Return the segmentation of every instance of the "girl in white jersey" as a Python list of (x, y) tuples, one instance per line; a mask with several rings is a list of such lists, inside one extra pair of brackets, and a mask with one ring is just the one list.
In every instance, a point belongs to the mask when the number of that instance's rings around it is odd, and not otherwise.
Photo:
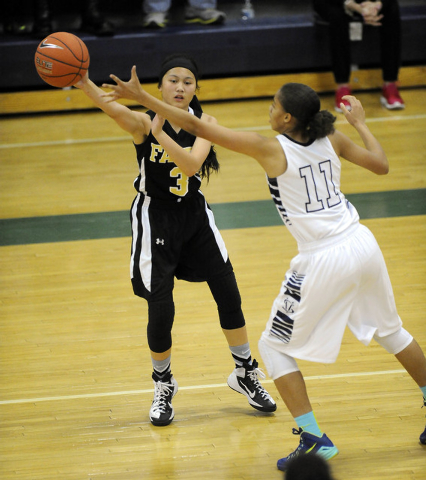
[[(309, 86), (293, 83), (285, 84), (276, 94), (270, 108), (271, 128), (279, 134), (273, 139), (251, 132), (239, 132), (214, 124), (206, 124), (184, 112), (161, 103), (142, 89), (133, 66), (131, 81), (123, 82), (111, 74), (117, 85), (108, 85), (113, 91), (105, 96), (113, 100), (120, 98), (133, 99), (194, 134), (224, 147), (254, 157), (265, 170), (272, 197), (284, 222), (298, 243), (299, 253), (292, 261), (278, 296), (274, 302), (268, 322), (259, 342), (259, 349), (265, 364), (282, 398), (299, 427), (294, 432), (300, 435), (300, 444), (294, 452), (278, 461), (278, 468), (285, 471), (290, 459), (312, 451), (328, 460), (338, 453), (338, 449), (319, 427), (311, 407), (303, 377), (295, 359), (329, 363), (336, 361), (346, 325), (365, 346), (374, 339), (397, 358), (421, 389), (426, 406), (426, 359), (419, 345), (403, 327), (397, 312), (391, 285), (382, 253), (372, 233), (360, 223), (357, 211), (346, 199), (340, 189), (340, 157), (380, 175), (388, 173), (388, 160), (382, 148), (365, 123), (365, 114), (360, 102), (353, 96), (346, 97), (351, 107), (350, 111), (341, 103), (346, 120), (356, 129), (364, 144), (363, 148), (333, 128), (335, 117), (320, 108), (320, 98)], [(419, 439), (426, 444), (426, 428)]]

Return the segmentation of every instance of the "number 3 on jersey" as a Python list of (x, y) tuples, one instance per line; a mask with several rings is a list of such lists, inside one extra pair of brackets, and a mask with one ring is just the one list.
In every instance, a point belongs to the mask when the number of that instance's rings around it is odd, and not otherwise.
[(188, 186), (189, 180), (187, 175), (183, 173), (181, 169), (176, 166), (171, 170), (170, 175), (171, 177), (176, 178), (176, 186), (171, 187), (169, 188), (170, 192), (178, 196), (185, 196), (188, 191)]
[[(177, 166), (176, 166), (170, 170), (170, 177), (175, 179), (176, 186), (170, 186), (169, 191), (173, 194), (179, 196), (184, 196), (188, 193), (189, 180), (186, 174), (183, 173), (181, 169)], [(162, 164), (168, 163), (172, 163), (169, 156), (162, 146), (156, 144), (152, 144), (150, 161)], [(191, 150), (191, 147), (186, 147), (187, 150)]]
[(315, 167), (310, 165), (300, 168), (300, 176), (304, 179), (307, 192), (307, 196), (309, 201), (305, 203), (307, 213), (315, 212), (327, 208), (331, 208), (341, 203), (341, 199), (336, 190), (336, 187), (333, 181), (332, 175), (331, 160), (321, 162), (317, 165), (318, 171), (314, 171)]

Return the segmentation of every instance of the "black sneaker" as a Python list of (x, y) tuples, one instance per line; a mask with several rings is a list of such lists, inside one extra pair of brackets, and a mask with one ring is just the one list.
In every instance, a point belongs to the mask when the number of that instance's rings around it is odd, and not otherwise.
[(163, 379), (157, 381), (154, 372), (153, 377), (155, 387), (153, 400), (149, 415), (151, 423), (155, 426), (166, 426), (170, 424), (174, 417), (174, 412), (171, 401), (178, 390), (178, 383), (171, 374), (166, 375)]
[(426, 426), (424, 432), (420, 435), (419, 439), (421, 444), (426, 445)]
[(229, 375), (227, 383), (230, 388), (246, 396), (250, 405), (257, 410), (265, 412), (274, 412), (277, 407), (275, 402), (266, 390), (262, 386), (259, 381), (258, 376), (265, 379), (265, 374), (258, 368), (258, 364), (256, 360), (253, 360), (252, 366), (246, 363), (242, 366), (237, 368)]
[[(426, 445), (426, 426), (424, 432), (420, 435), (419, 439), (421, 444)], [(426, 398), (425, 396), (423, 400), (424, 401), (424, 405), (426, 408)]]

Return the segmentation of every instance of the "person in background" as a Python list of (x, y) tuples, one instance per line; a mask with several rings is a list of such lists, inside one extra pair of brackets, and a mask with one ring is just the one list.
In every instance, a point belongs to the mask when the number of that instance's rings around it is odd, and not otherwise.
[(331, 55), (332, 69), (337, 86), (335, 96), (335, 110), (341, 113), (341, 102), (349, 109), (351, 104), (344, 97), (351, 94), (350, 80), (351, 66), (351, 55), (350, 24), (353, 20), (357, 20), (373, 27), (378, 28), (380, 36), (381, 64), (383, 79), (382, 93), (380, 100), (382, 105), (388, 109), (403, 109), (405, 105), (398, 90), (397, 83), (401, 59), (401, 21), (398, 0), (369, 1), (353, 0), (313, 0), (313, 8), (322, 20), (329, 24), (329, 43)]
[(272, 308), (258, 347), (267, 370), (298, 428), (292, 432), (300, 436), (298, 447), (291, 453), (277, 461), (277, 469), (285, 471), (294, 458), (312, 453), (329, 460), (338, 454), (339, 450), (321, 428), (313, 411), (303, 376), (296, 359), (322, 363), (333, 363), (337, 360), (346, 326), (364, 346), (374, 340), (397, 359), (418, 386), (426, 403), (426, 358), (420, 346), (403, 325), (398, 313), (391, 283), (383, 254), (372, 232), (361, 222), (357, 211), (341, 191), (341, 158), (378, 175), (388, 174), (389, 168), (388, 159), (380, 143), (369, 129), (361, 102), (355, 96), (345, 96), (351, 108), (339, 104), (346, 118), (364, 145), (359, 145), (334, 127), (335, 117), (326, 110), (322, 110), (319, 95), (309, 86), (298, 83), (287, 83), (278, 90), (269, 109), (269, 121), (276, 137), (266, 137), (255, 132), (236, 131), (218, 124), (203, 122), (187, 112), (160, 101), (144, 90), (133, 66), (130, 81), (124, 82), (114, 75), (109, 75), (116, 84), (103, 86), (112, 90), (103, 97), (114, 103), (121, 98), (133, 100), (191, 133), (223, 147), (253, 157), (265, 171), (271, 197), (284, 224), (297, 242), (299, 253), (292, 259)]
[[(218, 25), (224, 23), (226, 17), (225, 13), (216, 9), (217, 5), (217, 0), (187, 0), (187, 5), (185, 8), (185, 23), (197, 23), (205, 25)], [(167, 15), (171, 7), (172, 0), (143, 0), (143, 11), (145, 16), (143, 25), (147, 28), (160, 29), (166, 27), (167, 21)]]
[[(111, 22), (105, 19), (99, 9), (99, 0), (80, 0), (79, 6), (81, 14), (81, 24), (80, 29), (85, 32), (92, 33), (98, 36), (112, 36), (114, 33), (114, 28)], [(52, 33), (53, 33), (53, 19), (52, 4), (51, 0), (33, 0), (34, 16), (34, 20), (33, 35), (39, 38), (43, 38)]]

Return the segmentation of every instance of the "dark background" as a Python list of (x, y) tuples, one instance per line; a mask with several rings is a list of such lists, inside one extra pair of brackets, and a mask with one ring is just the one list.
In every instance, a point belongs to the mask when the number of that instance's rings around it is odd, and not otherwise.
[[(252, 0), (257, 15), (250, 22), (243, 22), (241, 18), (242, 0), (218, 0), (218, 8), (228, 15), (224, 25), (217, 26), (185, 25), (183, 20), (184, 0), (173, 0), (168, 27), (160, 31), (143, 29), (142, 0), (101, 0), (101, 11), (115, 26), (116, 32), (113, 37), (97, 37), (80, 30), (80, 1), (68, 2), (57, 0), (53, 3), (54, 31), (68, 31), (77, 35), (87, 44), (91, 57), (90, 76), (98, 85), (108, 80), (111, 72), (123, 78), (129, 78), (131, 66), (136, 63), (141, 81), (149, 82), (156, 81), (162, 59), (170, 53), (185, 52), (191, 54), (198, 62), (204, 78), (212, 78), (261, 75), (298, 72), (330, 71), (327, 27), (316, 24), (309, 0)], [(14, 11), (16, 21), (25, 24), (29, 33), (14, 36), (3, 31), (0, 37), (0, 59), (1, 63), (0, 92), (9, 92), (52, 88), (45, 84), (38, 76), (34, 67), (34, 56), (39, 40), (30, 34), (33, 20), (31, 0), (14, 0), (7, 3)], [(403, 45), (402, 56), (403, 66), (426, 64), (426, 0), (400, 0), (403, 30)], [(353, 42), (353, 63), (362, 68), (373, 68), (379, 66), (379, 43), (377, 39), (377, 28), (365, 27), (363, 42)], [(5, 17), (4, 8), (2, 14), (2, 24)]]

